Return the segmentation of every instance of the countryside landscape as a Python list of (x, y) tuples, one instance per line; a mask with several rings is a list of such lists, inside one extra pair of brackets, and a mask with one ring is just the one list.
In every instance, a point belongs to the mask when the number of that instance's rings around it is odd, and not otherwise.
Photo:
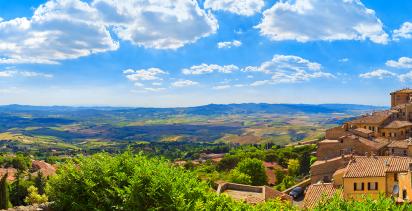
[(211, 0), (0, 0), (0, 211), (113, 211), (255, 211), (277, 210), (286, 211), (327, 211), (412, 210), (412, 1), (402, 0)]

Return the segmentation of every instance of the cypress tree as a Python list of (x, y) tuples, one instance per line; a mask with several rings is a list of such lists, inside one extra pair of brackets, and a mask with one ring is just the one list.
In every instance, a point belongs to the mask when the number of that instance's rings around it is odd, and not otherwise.
[(7, 175), (7, 173), (1, 178), (0, 183), (0, 209), (7, 209), (11, 207), (13, 207), (12, 206), (9, 199), (9, 186), (7, 180), (8, 173)]

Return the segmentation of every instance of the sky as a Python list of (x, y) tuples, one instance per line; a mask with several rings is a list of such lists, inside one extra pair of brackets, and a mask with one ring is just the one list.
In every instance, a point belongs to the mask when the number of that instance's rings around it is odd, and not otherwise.
[(0, 104), (93, 106), (174, 107), (203, 105), (213, 103), (306, 103), (310, 104), (333, 103), (380, 105), (389, 105), (391, 91), (412, 86), (412, 1), (406, 0), (216, 0), (54, 0), (47, 1), (32, 0), (0, 0)]

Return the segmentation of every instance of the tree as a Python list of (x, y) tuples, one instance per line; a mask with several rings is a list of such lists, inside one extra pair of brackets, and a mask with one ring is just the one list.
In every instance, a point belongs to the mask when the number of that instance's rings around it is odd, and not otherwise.
[(293, 176), (297, 176), (297, 173), (298, 175), (300, 169), (300, 165), (299, 160), (295, 159), (289, 159), (288, 162), (288, 169), (289, 175)]
[(251, 185), (252, 183), (251, 178), (252, 177), (247, 174), (241, 172), (240, 173), (238, 169), (233, 169), (230, 174), (230, 181), (236, 183)]
[(39, 204), (46, 203), (48, 200), (47, 196), (44, 194), (39, 194), (38, 190), (35, 186), (31, 186), (27, 189), (28, 195), (25, 197), (24, 202), (27, 204), (33, 205), (34, 204)]
[(276, 183), (278, 184), (282, 182), (284, 177), (285, 177), (285, 172), (279, 169), (276, 169), (275, 172), (276, 179)]
[(8, 174), (7, 173), (1, 178), (0, 183), (0, 209), (7, 209), (12, 207), (12, 205), (9, 198), (9, 185), (7, 181)]
[(235, 169), (237, 171), (240, 173), (246, 174), (246, 175), (250, 176), (251, 184), (252, 185), (265, 185), (267, 182), (267, 177), (266, 173), (265, 168), (262, 161), (255, 158), (251, 159), (252, 158), (247, 158), (238, 163), (238, 164)]
[(26, 181), (24, 173), (19, 171), (16, 175), (16, 179), (11, 185), (10, 199), (13, 205), (18, 206), (22, 205), (26, 205), (26, 203), (24, 201), (25, 198), (28, 194), (27, 190), (30, 186), (34, 185), (34, 182), (30, 180), (27, 180)]
[(34, 181), (35, 185), (35, 186), (38, 190), (39, 194), (44, 194), (46, 182), (46, 180), (41, 171), (38, 171), (37, 177), (36, 177)]

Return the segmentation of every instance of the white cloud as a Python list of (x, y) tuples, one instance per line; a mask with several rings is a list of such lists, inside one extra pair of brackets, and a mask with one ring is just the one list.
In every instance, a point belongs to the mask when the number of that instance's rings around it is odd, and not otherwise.
[(237, 40), (232, 40), (234, 41), (218, 42), (217, 46), (219, 47), (217, 48), (227, 48), (238, 47), (242, 45), (242, 42), (241, 42)]
[(398, 76), (400, 81), (402, 82), (411, 81), (412, 79), (412, 71), (410, 71), (404, 74), (401, 74)]
[(92, 5), (99, 10), (104, 22), (113, 27), (114, 32), (123, 40), (127, 40), (136, 45), (143, 46), (147, 48), (164, 49), (176, 49), (181, 47), (188, 43), (192, 43), (201, 38), (215, 33), (218, 28), (218, 23), (215, 17), (211, 14), (201, 9), (196, 1), (190, 0), (145, 0), (135, 1), (113, 0), (94, 0)]
[(295, 40), (302, 42), (321, 40), (331, 41), (336, 40), (362, 40), (369, 39), (373, 42), (385, 45), (388, 41), (388, 35), (384, 32), (382, 22), (376, 16), (374, 11), (365, 7), (360, 0), (296, 0), (294, 1), (280, 1), (276, 3), (269, 9), (263, 12), (263, 17), (262, 22), (255, 28), (259, 28), (261, 34), (275, 41), (288, 40)]
[(0, 22), (0, 63), (41, 63), (52, 64), (64, 59), (75, 59), (80, 57), (102, 52), (116, 50), (119, 46), (117, 42), (112, 39), (109, 32), (102, 22), (98, 18), (98, 11), (87, 4), (78, 0), (56, 0), (49, 1), (35, 9), (34, 14), (31, 18), (17, 18), (9, 20), (4, 20)]
[(388, 60), (386, 63), (387, 66), (397, 68), (412, 68), (412, 58), (406, 57), (402, 57), (397, 60), (399, 61), (392, 60)]
[(261, 81), (256, 81), (250, 84), (250, 86), (260, 86), (268, 84), (272, 83), (271, 82), (270, 80), (259, 80)]
[(349, 61), (349, 59), (347, 58), (344, 58), (337, 60), (342, 63), (345, 63)]
[(3, 70), (5, 71), (0, 71), (0, 78), (3, 77), (39, 77), (48, 78), (52, 78), (53, 76), (52, 74), (40, 73), (41, 72), (27, 71), (9, 70)]
[(219, 26), (213, 15), (199, 8), (197, 1), (189, 0), (146, 0), (134, 1), (112, 0), (95, 0), (89, 3), (78, 0), (50, 0), (36, 8), (32, 17), (28, 18), (24, 17), (7, 20), (0, 19), (0, 64), (38, 63), (49, 64), (55, 64), (62, 60), (73, 59), (99, 53), (117, 50), (120, 43), (111, 37), (110, 29), (119, 39), (129, 41), (135, 45), (158, 49), (176, 49), (201, 38), (215, 33)]
[(247, 16), (251, 16), (255, 14), (256, 13), (260, 12), (264, 5), (264, 1), (262, 0), (206, 0), (204, 4), (205, 9), (220, 10), (240, 15)]
[(382, 79), (388, 77), (396, 77), (397, 75), (398, 74), (382, 69), (378, 69), (373, 71), (365, 73), (359, 75), (359, 77), (363, 78), (367, 78), (367, 79), (371, 78), (375, 78)]
[(173, 82), (171, 85), (174, 87), (186, 87), (196, 85), (199, 83), (194, 81), (188, 80), (180, 80)]
[(260, 72), (271, 75), (271, 80), (258, 81), (252, 84), (253, 86), (266, 84), (269, 83), (293, 83), (307, 81), (311, 79), (318, 78), (331, 78), (336, 77), (332, 74), (327, 72), (322, 72), (322, 66), (318, 63), (307, 60), (297, 56), (287, 55), (275, 55), (272, 60), (264, 62), (259, 66), (249, 66), (243, 69), (243, 71), (250, 72)]
[(152, 85), (155, 86), (161, 86), (163, 84), (159, 82), (153, 82)]
[(226, 89), (231, 88), (231, 85), (217, 85), (219, 86), (214, 86), (213, 89), (218, 90)]
[(188, 75), (198, 75), (216, 72), (227, 73), (231, 73), (234, 71), (239, 70), (239, 67), (236, 66), (231, 64), (232, 65), (226, 65), (222, 66), (215, 64), (204, 64), (204, 63), (200, 65), (191, 66), (193, 67), (183, 69), (182, 72), (183, 74)]
[(404, 22), (400, 28), (393, 31), (393, 35), (392, 36), (394, 40), (399, 40), (401, 38), (411, 39), (412, 37), (412, 23), (410, 22)]
[[(150, 68), (148, 69), (144, 69), (136, 70), (128, 69), (123, 71), (126, 77), (127, 78), (131, 81), (145, 81), (158, 80), (162, 80), (162, 78), (160, 78), (160, 75), (168, 74), (167, 72), (158, 68)], [(138, 85), (140, 84), (139, 82)]]

